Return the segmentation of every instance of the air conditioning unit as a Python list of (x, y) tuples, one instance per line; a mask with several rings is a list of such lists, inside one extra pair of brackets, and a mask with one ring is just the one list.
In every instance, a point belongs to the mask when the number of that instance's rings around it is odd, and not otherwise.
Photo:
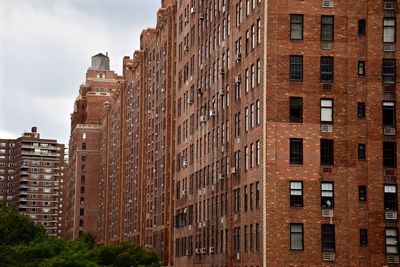
[(393, 127), (384, 127), (383, 131), (384, 133), (384, 135), (388, 135), (392, 136), (396, 134), (396, 129)]
[(209, 253), (214, 253), (214, 247), (209, 247)]
[(185, 21), (184, 19), (185, 23), (186, 23), (190, 22), (189, 21), (188, 17), (185, 17)]
[(207, 121), (207, 117), (205, 115), (201, 115), (200, 118), (200, 123), (205, 123)]
[(327, 8), (332, 8), (333, 6), (333, 0), (322, 0), (322, 7)]
[(236, 62), (240, 62), (241, 60), (241, 53), (240, 52), (235, 55), (235, 60)]
[(224, 180), (224, 176), (223, 173), (220, 173), (218, 176), (219, 180)]
[(326, 261), (334, 261), (335, 259), (335, 254), (332, 252), (323, 252), (323, 260)]
[(185, 45), (184, 47), (184, 51), (189, 51), (189, 49), (188, 45)]
[(239, 74), (236, 78), (235, 76), (235, 83), (239, 84), (240, 82), (241, 84), (241, 77)]
[(231, 167), (231, 174), (237, 174), (237, 168), (235, 167)]
[(165, 91), (165, 89), (163, 88), (161, 88), (161, 93), (164, 93)]
[(188, 230), (191, 231), (192, 229), (192, 225), (188, 225)]
[(391, 264), (398, 264), (399, 262), (399, 256), (395, 255), (388, 255), (387, 258), (388, 263)]
[(191, 105), (192, 103), (193, 105), (193, 98), (191, 97), (189, 97), (187, 101), (187, 103)]
[(388, 220), (397, 220), (397, 212), (395, 211), (386, 211), (385, 214), (385, 219)]
[(222, 96), (224, 95), (224, 89), (222, 88), (220, 89), (219, 90), (219, 95)]
[(199, 222), (198, 224), (198, 228), (201, 229), (202, 227), (202, 222)]
[(190, 10), (190, 12), (193, 16), (195, 13), (195, 7), (191, 7)]
[(204, 16), (203, 13), (199, 13), (199, 20), (204, 20)]
[(186, 254), (185, 252), (186, 256), (190, 256), (191, 254), (190, 255), (190, 250), (186, 250)]
[(220, 72), (219, 70), (220, 75), (224, 75), (225, 73), (223, 66), (221, 69), (220, 67)]
[(216, 114), (216, 111), (214, 110), (210, 110), (210, 117), (213, 116), (217, 115)]
[(202, 89), (203, 88), (199, 87), (197, 89), (197, 94), (200, 95), (202, 94)]
[(201, 254), (206, 254), (206, 248), (201, 248)]
[(187, 160), (183, 160), (182, 162), (182, 166), (185, 167), (189, 166), (188, 165), (188, 161)]
[(332, 124), (321, 124), (321, 132), (329, 133), (333, 131), (333, 127)]
[(396, 1), (384, 1), (384, 10), (387, 11), (385, 10), (391, 11), (395, 11), (396, 9)]
[(327, 217), (332, 218), (334, 214), (333, 209), (322, 209), (322, 217)]
[(198, 248), (195, 249), (195, 254), (199, 254), (200, 253), (200, 249)]

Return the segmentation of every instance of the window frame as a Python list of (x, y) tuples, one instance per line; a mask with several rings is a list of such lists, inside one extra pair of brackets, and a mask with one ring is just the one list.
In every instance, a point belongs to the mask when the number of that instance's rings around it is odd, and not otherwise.
[(303, 123), (303, 98), (301, 97), (289, 97), (289, 122), (292, 123)]
[[(304, 206), (303, 187), (303, 181), (295, 180), (291, 180), (290, 182), (289, 180), (289, 185), (290, 203), (290, 207), (302, 207)], [(300, 188), (293, 188), (292, 185), (295, 185), (298, 184), (300, 185)], [(296, 192), (300, 194), (295, 194)]]
[[(290, 33), (289, 31), (290, 40), (303, 40), (304, 36), (304, 15), (302, 14), (290, 14)], [(298, 27), (296, 30), (296, 26), (299, 27), (301, 27), (301, 32), (296, 32), (300, 30)], [(298, 33), (300, 37), (296, 37), (294, 33)], [(295, 21), (295, 18), (300, 18), (300, 20), (299, 21)]]
[(302, 82), (303, 80), (303, 56), (301, 55), (290, 55), (290, 59), (289, 80), (291, 81), (298, 82)]
[[(299, 138), (290, 138), (289, 140), (290, 144), (289, 159), (290, 164), (301, 165), (302, 165), (304, 161), (303, 153), (303, 139)], [(300, 151), (292, 151), (295, 150), (297, 149)], [(296, 146), (297, 144), (297, 148)]]
[[(324, 124), (333, 124), (334, 118), (333, 114), (334, 110), (334, 102), (333, 98), (321, 98), (320, 101), (320, 122)], [(330, 110), (330, 120), (328, 120), (322, 119), (327, 115), (323, 115), (323, 110)], [(323, 103), (326, 102), (330, 102), (330, 105), (327, 105)]]
[[(321, 193), (321, 208), (324, 209), (330, 209), (334, 208), (334, 183), (332, 182), (321, 182), (320, 187)], [(324, 188), (324, 185), (330, 185), (332, 189), (328, 189)], [(329, 205), (328, 206), (327, 201), (331, 201), (331, 204)]]
[(321, 56), (320, 59), (320, 79), (321, 83), (333, 83), (334, 81), (334, 57), (328, 56)]
[[(290, 223), (289, 227), (290, 233), (290, 250), (293, 251), (303, 251), (304, 249), (304, 224), (302, 223)], [(294, 241), (298, 241), (299, 243), (301, 240), (301, 243), (297, 244), (297, 246), (295, 246)], [(294, 229), (294, 227), (301, 227), (298, 229)], [(299, 248), (298, 244), (299, 245), (301, 246)]]
[[(394, 255), (398, 255), (399, 253), (399, 244), (398, 246), (399, 240), (399, 229), (396, 227), (385, 227), (385, 251), (387, 254)], [(394, 230), (396, 234), (392, 235), (388, 235), (388, 230)], [(395, 252), (393, 252), (389, 249), (391, 248), (395, 250)], [(392, 240), (393, 241), (389, 243), (388, 240)]]
[(333, 224), (322, 224), (321, 227), (321, 248), (323, 252), (335, 252), (335, 247), (336, 249), (335, 242), (335, 225)]
[(332, 139), (320, 139), (320, 163), (321, 165), (330, 166), (334, 165), (334, 140)]

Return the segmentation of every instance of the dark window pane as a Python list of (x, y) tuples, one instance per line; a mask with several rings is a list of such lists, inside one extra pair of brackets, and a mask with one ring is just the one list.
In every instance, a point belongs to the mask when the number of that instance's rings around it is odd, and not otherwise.
[(368, 243), (368, 234), (367, 229), (360, 229), (360, 245), (362, 246), (366, 246)]
[(301, 139), (290, 139), (290, 163), (293, 164), (303, 164), (303, 140)]
[(364, 144), (358, 144), (358, 159), (361, 160), (365, 159), (366, 157), (366, 145)]
[(396, 142), (392, 142), (386, 141), (388, 142), (383, 142), (383, 166), (386, 167), (391, 168), (395, 168), (397, 165), (396, 145)]
[(362, 36), (364, 36), (366, 33), (366, 21), (365, 19), (362, 19), (358, 20), (358, 34)]
[(333, 82), (333, 57), (321, 57), (320, 62), (320, 68), (321, 78), (320, 76), (321, 82), (323, 82), (329, 83)]
[(359, 188), (359, 200), (362, 201), (366, 201), (367, 199), (367, 189), (365, 185), (360, 185)]
[(395, 80), (396, 74), (396, 63), (395, 59), (383, 59), (382, 70), (382, 77), (383, 83), (390, 84), (394, 84), (396, 79)]
[(395, 126), (396, 119), (395, 118), (395, 103), (390, 101), (384, 101), (382, 107), (382, 122), (384, 126)]
[(303, 224), (290, 224), (290, 244), (291, 250), (303, 250)]
[(357, 103), (358, 111), (358, 117), (360, 118), (364, 118), (365, 116), (365, 103), (363, 102), (359, 102)]
[(290, 105), (289, 110), (289, 121), (295, 123), (302, 123), (303, 102), (303, 99), (300, 97), (290, 97), (289, 104)]
[(324, 252), (334, 252), (335, 250), (335, 226), (332, 224), (322, 224), (321, 227), (321, 231), (322, 251)]
[(334, 145), (333, 140), (327, 139), (321, 139), (320, 145), (321, 161), (321, 165), (333, 165), (334, 159)]
[(293, 81), (302, 81), (303, 77), (303, 60), (302, 56), (290, 56), (290, 80)]

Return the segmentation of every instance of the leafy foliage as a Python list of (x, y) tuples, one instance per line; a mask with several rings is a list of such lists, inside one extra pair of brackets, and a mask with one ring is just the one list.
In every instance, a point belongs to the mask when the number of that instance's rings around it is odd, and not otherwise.
[(100, 245), (96, 244), (94, 235), (86, 233), (82, 234), (80, 238), (75, 240), (69, 241), (57, 238), (47, 238), (43, 229), (35, 224), (27, 217), (19, 214), (15, 210), (7, 208), (4, 205), (0, 207), (0, 258), (1, 266), (9, 267), (13, 266), (30, 267), (93, 267), (100, 266), (133, 267), (160, 267), (159, 260), (156, 254), (141, 247), (135, 244), (130, 244)]

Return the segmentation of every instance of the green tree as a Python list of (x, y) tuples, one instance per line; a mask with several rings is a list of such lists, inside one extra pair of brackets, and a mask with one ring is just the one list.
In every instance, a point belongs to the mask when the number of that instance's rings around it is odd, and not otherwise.
[(24, 243), (28, 243), (32, 241), (45, 238), (45, 232), (41, 226), (36, 224), (26, 216), (20, 214), (13, 208), (7, 208), (4, 203), (0, 203), (0, 247), (6, 245), (10, 245)]

